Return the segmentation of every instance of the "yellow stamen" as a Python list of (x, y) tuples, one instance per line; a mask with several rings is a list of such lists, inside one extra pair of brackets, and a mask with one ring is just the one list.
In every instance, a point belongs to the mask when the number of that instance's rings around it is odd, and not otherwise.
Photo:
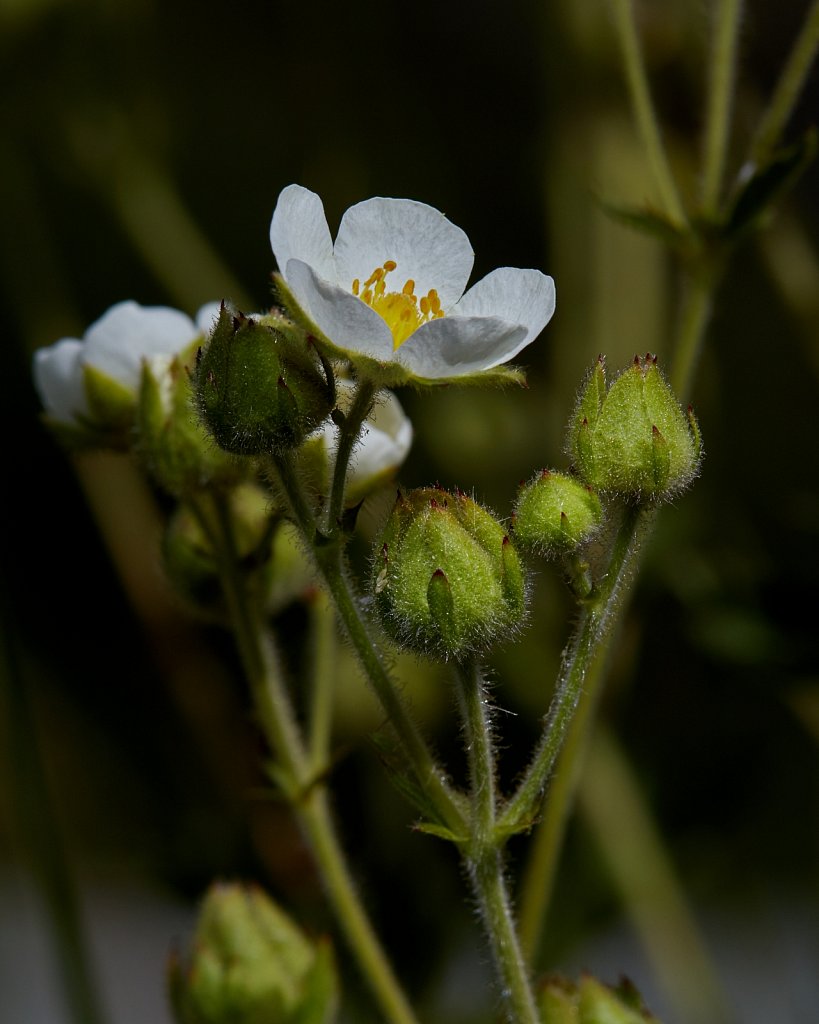
[(398, 268), (395, 261), (389, 259), (380, 267), (375, 268), (364, 284), (365, 290), (361, 291), (360, 279), (356, 278), (352, 283), (352, 293), (376, 311), (387, 322), (393, 337), (395, 350), (424, 323), (444, 316), (436, 289), (430, 289), (426, 295), (419, 298), (415, 294), (415, 281), (408, 278), (400, 291), (387, 291), (386, 276)]

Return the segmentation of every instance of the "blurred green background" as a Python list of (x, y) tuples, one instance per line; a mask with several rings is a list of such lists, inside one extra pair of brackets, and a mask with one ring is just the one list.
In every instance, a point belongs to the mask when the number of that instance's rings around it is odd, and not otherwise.
[[(345, 207), (374, 194), (428, 201), (467, 231), (476, 253), (474, 280), (498, 265), (542, 268), (557, 280), (558, 312), (539, 340), (522, 354), (529, 390), (400, 395), (417, 431), (402, 483), (460, 485), (506, 517), (519, 482), (543, 466), (564, 467), (562, 432), (584, 370), (601, 351), (615, 369), (640, 352), (667, 353), (678, 299), (676, 265), (660, 244), (607, 218), (599, 200), (650, 205), (656, 197), (631, 116), (608, 6), (566, 0), (345, 5), (159, 0), (0, 0), (2, 145), (0, 196), (3, 366), (2, 691), (0, 695), (0, 1020), (63, 1023), (48, 946), (35, 850), (64, 851), (81, 900), (111, 1024), (147, 1019), (138, 997), (161, 1004), (161, 962), (185, 933), (203, 889), (212, 877), (255, 877), (316, 932), (331, 927), (310, 863), (284, 809), (262, 787), (260, 747), (227, 638), (189, 621), (163, 586), (156, 549), (159, 507), (119, 459), (99, 456), (69, 460), (41, 426), (29, 371), (33, 349), (82, 332), (113, 303), (128, 298), (195, 311), (205, 301), (227, 297), (252, 310), (269, 302), (269, 221), (280, 188), (297, 181), (322, 195), (333, 231)], [(619, 644), (601, 716), (625, 749), (641, 795), (692, 907), (736, 1020), (813, 1021), (818, 1003), (819, 677), (816, 582), (819, 571), (819, 168), (812, 165), (771, 222), (737, 253), (718, 299), (693, 397), (707, 447), (701, 480), (661, 517)], [(412, 810), (398, 801), (366, 736), (381, 719), (352, 674), (341, 694), (334, 779), (342, 828), (374, 917), (427, 1021), (493, 1017), (477, 923), (452, 850), (411, 832)], [(543, 966), (630, 973), (670, 1024), (686, 1021), (654, 955), (660, 948), (612, 872), (593, 809), (601, 772), (571, 822), (543, 953)], [(663, 0), (638, 5), (639, 24), (667, 142), (685, 191), (696, 191), (712, 4)], [(521, 643), (495, 659), (507, 783), (522, 768), (548, 700), (571, 609), (556, 571), (537, 564), (532, 619)], [(734, 174), (808, 4), (750, 2), (745, 12), (730, 172)], [(439, 748), (458, 770), (459, 738), (446, 681), (421, 670), (408, 688)], [(819, 77), (813, 73), (788, 128), (793, 140), (818, 119)], [(377, 1020), (350, 970), (346, 985), (350, 1020)], [(299, 637), (303, 616), (294, 608), (281, 625)], [(526, 843), (512, 845), (515, 870), (524, 863)], [(104, 974), (114, 949), (124, 963)]]

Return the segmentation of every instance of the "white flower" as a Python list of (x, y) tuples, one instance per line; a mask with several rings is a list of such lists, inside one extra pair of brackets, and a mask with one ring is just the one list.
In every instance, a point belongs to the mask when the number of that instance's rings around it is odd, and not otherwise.
[(270, 228), (271, 244), (284, 284), (304, 314), (337, 355), (359, 363), (362, 358), (392, 371), (395, 382), (448, 380), (492, 370), (516, 356), (545, 326), (555, 310), (554, 281), (539, 271), (502, 267), (490, 273), (464, 293), (475, 258), (466, 234), (441, 213), (425, 204), (405, 199), (371, 198), (346, 210), (334, 245), (319, 196), (300, 186), (291, 184), (280, 193)]
[(88, 370), (115, 384), (123, 394), (135, 396), (138, 389), (143, 360), (174, 356), (193, 341), (209, 332), (219, 309), (219, 303), (210, 303), (199, 310), (195, 322), (182, 312), (168, 307), (144, 307), (131, 300), (113, 306), (85, 332), (83, 339), (65, 338), (34, 353), (33, 372), (35, 384), (46, 412), (55, 421), (69, 426), (93, 418), (87, 387)]
[[(413, 440), (413, 427), (394, 393), (385, 389), (379, 396), (373, 409), (364, 421), (359, 442), (352, 454), (347, 474), (347, 503), (354, 504), (379, 483), (389, 478), (407, 457)], [(337, 428), (329, 420), (323, 430), (323, 440), (330, 457), (330, 476), (333, 470)], [(338, 405), (344, 408), (351, 398), (354, 388), (352, 383), (344, 379), (336, 379)]]

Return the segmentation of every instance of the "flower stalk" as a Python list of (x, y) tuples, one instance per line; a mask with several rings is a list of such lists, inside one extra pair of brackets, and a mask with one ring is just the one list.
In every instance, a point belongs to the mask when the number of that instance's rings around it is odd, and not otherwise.
[[(387, 1020), (392, 1024), (417, 1024), (415, 1016), (396, 978), (363, 908), (336, 834), (325, 785), (317, 778), (315, 761), (310, 757), (285, 686), (275, 646), (243, 584), (228, 508), (218, 495), (208, 495), (208, 499), (197, 503), (196, 510), (218, 554), (225, 597), (229, 608), (231, 624), (262, 729), (276, 758), (276, 777), (290, 803), (310, 846), (339, 924)], [(324, 730), (314, 725), (314, 754)]]
[(496, 832), (497, 799), (495, 765), (489, 704), (482, 670), (478, 661), (471, 660), (457, 664), (456, 675), (469, 767), (471, 806), (469, 837), (464, 853), (473, 889), (479, 904), (507, 1006), (508, 1019), (516, 1024), (538, 1024), (539, 1018), (513, 915), (503, 867), (502, 843)]
[(525, 827), (532, 822), (539, 811), (543, 793), (562, 747), (565, 736), (582, 696), (587, 675), (598, 654), (610, 640), (622, 603), (622, 599), (653, 514), (652, 508), (625, 505), (604, 576), (586, 602), (577, 626), (564, 655), (554, 697), (548, 712), (540, 742), (530, 765), (499, 819), (498, 826), (503, 831), (513, 832)]
[(307, 502), (292, 458), (285, 453), (272, 457), (271, 466), (280, 488), (290, 507), (293, 518), (312, 553), (319, 573), (335, 606), (341, 626), (353, 646), (363, 670), (399, 739), (415, 781), (429, 800), (442, 824), (459, 833), (464, 820), (461, 802), (447, 780), (445, 772), (436, 762), (416, 724), (410, 715), (388, 669), (361, 610), (346, 570), (340, 538), (328, 538), (317, 529), (315, 518)]

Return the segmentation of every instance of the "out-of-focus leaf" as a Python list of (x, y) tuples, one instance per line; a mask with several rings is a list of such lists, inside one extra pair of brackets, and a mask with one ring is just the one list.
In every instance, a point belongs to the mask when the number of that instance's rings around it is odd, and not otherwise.
[(815, 157), (817, 148), (817, 133), (815, 128), (810, 128), (795, 145), (776, 151), (768, 162), (760, 167), (745, 171), (741, 184), (727, 213), (723, 228), (723, 235), (730, 239), (735, 239), (754, 227), (773, 203), (790, 189)]

